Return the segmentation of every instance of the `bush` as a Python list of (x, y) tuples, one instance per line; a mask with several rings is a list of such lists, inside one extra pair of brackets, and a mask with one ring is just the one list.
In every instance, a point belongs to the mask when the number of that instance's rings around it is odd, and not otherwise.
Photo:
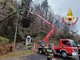
[(0, 44), (3, 43), (8, 43), (9, 41), (9, 39), (5, 38), (0, 36)]

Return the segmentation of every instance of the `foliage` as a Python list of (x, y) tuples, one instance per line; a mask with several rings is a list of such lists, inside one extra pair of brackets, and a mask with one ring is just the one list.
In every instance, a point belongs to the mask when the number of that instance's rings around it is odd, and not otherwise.
[[(36, 39), (40, 40), (38, 39), (40, 38), (41, 41), (46, 35), (49, 31), (50, 29), (45, 23), (35, 16), (31, 15), (29, 15), (29, 11), (37, 12), (39, 14), (44, 18), (48, 20), (50, 23), (54, 25), (55, 32), (54, 30), (53, 34), (54, 33), (52, 37), (50, 38), (56, 38), (58, 40), (62, 38), (69, 38), (74, 39), (74, 34), (76, 33), (72, 32), (73, 34), (68, 33), (70, 32), (70, 27), (63, 24), (62, 24), (61, 20), (61, 16), (56, 14), (55, 15), (55, 11), (51, 9), (49, 5), (48, 4), (48, 0), (41, 1), (43, 2), (40, 4), (33, 4), (35, 3), (31, 1), (33, 0), (18, 0), (21, 1), (21, 4), (17, 3), (17, 0), (0, 0), (0, 7), (1, 5), (0, 11), (1, 15), (0, 13), (0, 18), (2, 21), (0, 24), (0, 35), (8, 38), (12, 41), (14, 39), (14, 35), (15, 31), (16, 21), (19, 20), (18, 29), (17, 39), (21, 40), (19, 39), (24, 40), (25, 38), (25, 36), (29, 34), (33, 36), (33, 35), (36, 36), (35, 40)], [(16, 11), (20, 9), (24, 10), (23, 11), (22, 15), (21, 12), (19, 18), (17, 18), (18, 16), (18, 14), (14, 13)], [(40, 36), (42, 37), (37, 38), (39, 36)]]
[(5, 38), (0, 36), (0, 43), (8, 43), (10, 40), (7, 38)]

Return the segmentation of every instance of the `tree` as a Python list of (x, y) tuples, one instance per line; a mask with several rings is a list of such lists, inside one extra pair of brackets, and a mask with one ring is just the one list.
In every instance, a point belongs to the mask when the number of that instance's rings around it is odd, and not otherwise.
[(28, 14), (29, 8), (30, 10), (30, 5), (32, 1), (33, 0), (22, 0), (22, 9), (24, 10), (25, 14)]

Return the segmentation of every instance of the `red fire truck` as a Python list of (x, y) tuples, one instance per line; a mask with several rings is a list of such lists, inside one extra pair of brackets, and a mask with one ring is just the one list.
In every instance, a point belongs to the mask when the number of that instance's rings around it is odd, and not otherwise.
[(58, 46), (52, 46), (52, 48), (55, 54), (59, 53), (61, 56), (65, 58), (65, 57), (72, 56), (76, 56), (78, 53), (77, 45), (73, 40), (69, 39), (60, 39), (59, 44)]

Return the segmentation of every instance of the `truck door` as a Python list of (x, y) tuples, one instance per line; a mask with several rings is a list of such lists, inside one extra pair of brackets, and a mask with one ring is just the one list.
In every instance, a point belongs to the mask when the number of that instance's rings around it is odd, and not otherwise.
[(67, 40), (63, 40), (62, 43), (62, 50), (65, 50), (67, 54), (71, 54), (72, 52), (72, 48), (70, 42)]

